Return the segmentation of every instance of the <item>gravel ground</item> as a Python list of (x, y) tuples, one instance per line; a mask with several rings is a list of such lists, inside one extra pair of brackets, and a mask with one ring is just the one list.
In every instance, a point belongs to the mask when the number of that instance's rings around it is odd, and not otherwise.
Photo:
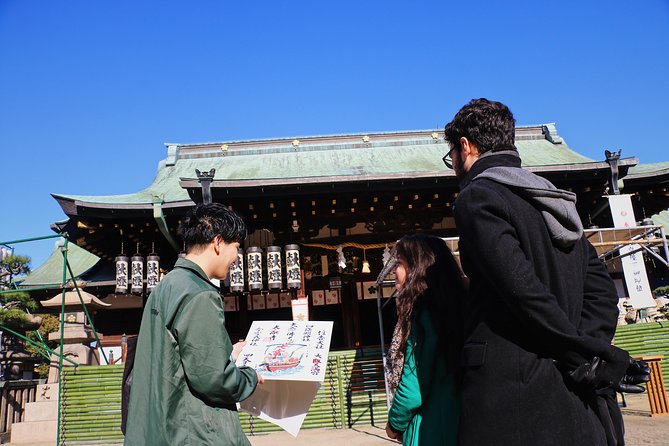
[(666, 446), (669, 445), (669, 416), (661, 416), (651, 417), (648, 415), (624, 415), (626, 431), (625, 439), (627, 446), (658, 445)]

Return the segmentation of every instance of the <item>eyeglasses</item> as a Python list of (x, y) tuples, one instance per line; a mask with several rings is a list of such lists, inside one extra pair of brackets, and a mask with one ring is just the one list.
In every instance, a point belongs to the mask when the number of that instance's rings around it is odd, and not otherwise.
[(455, 149), (456, 151), (456, 147), (454, 147), (449, 150), (447, 154), (442, 157), (442, 160), (446, 166), (448, 168), (452, 170), (453, 168), (453, 164), (451, 156), (451, 154)]

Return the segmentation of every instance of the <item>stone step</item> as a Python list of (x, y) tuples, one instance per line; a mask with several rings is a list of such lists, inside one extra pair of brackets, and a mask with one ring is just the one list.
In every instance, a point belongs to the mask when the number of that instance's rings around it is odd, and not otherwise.
[(11, 444), (35, 444), (39, 442), (55, 442), (57, 437), (57, 420), (49, 420), (47, 421), (36, 421), (16, 423), (12, 425), (11, 436)]
[(50, 384), (41, 384), (37, 386), (35, 402), (44, 401), (58, 401), (58, 383), (52, 383)]
[(24, 422), (40, 421), (57, 420), (58, 410), (57, 412), (58, 405), (57, 401), (36, 401), (38, 402), (27, 403), (25, 409), (23, 421)]
[(45, 442), (40, 442), (20, 443), (13, 443), (15, 442), (10, 443), (6, 443), (5, 446), (28, 446), (26, 445), (35, 446), (57, 446), (57, 445), (56, 441), (49, 441)]

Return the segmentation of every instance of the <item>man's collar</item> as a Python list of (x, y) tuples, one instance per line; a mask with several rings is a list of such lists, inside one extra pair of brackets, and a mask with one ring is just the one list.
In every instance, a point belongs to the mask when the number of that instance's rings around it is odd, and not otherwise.
[(460, 190), (462, 190), (469, 185), (474, 178), (482, 172), (491, 167), (501, 166), (514, 167), (521, 167), (521, 160), (516, 150), (504, 150), (494, 152), (490, 151), (480, 155), (477, 161), (472, 166), (460, 182)]
[(175, 268), (178, 267), (191, 270), (203, 279), (209, 283), (215, 288), (218, 289), (212, 282), (200, 266), (196, 263), (188, 259), (184, 258), (179, 258), (175, 264)]

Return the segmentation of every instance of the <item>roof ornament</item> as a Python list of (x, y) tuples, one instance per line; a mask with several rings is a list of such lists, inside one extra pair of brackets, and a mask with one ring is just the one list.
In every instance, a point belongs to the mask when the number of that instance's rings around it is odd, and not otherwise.
[(440, 135), (436, 132), (432, 132), (431, 135), (432, 139), (437, 140), (438, 140), (439, 136)]
[(228, 154), (228, 150), (229, 148), (228, 144), (224, 144), (220, 146), (221, 152), (222, 150), (223, 155), (227, 155)]
[(292, 145), (296, 150), (298, 146), (299, 146), (300, 142), (298, 139), (294, 139), (292, 142)]
[(557, 131), (555, 123), (549, 123), (542, 126), (542, 132), (547, 140), (554, 144), (562, 144), (563, 140), (557, 133)]
[(608, 150), (605, 150), (606, 162), (609, 164), (611, 172), (611, 176), (609, 180), (610, 187), (610, 191), (615, 195), (619, 195), (620, 191), (618, 185), (619, 171), (618, 166), (618, 162), (620, 158), (621, 150), (619, 150), (616, 152), (612, 152)]
[(202, 172), (198, 169), (195, 170), (197, 177), (202, 189), (202, 193), (203, 203), (211, 203), (212, 201), (210, 186), (215, 174), (215, 168), (211, 168), (209, 172)]
[(364, 135), (362, 138), (362, 141), (365, 143), (369, 143), (370, 141), (370, 137), (368, 135)]

